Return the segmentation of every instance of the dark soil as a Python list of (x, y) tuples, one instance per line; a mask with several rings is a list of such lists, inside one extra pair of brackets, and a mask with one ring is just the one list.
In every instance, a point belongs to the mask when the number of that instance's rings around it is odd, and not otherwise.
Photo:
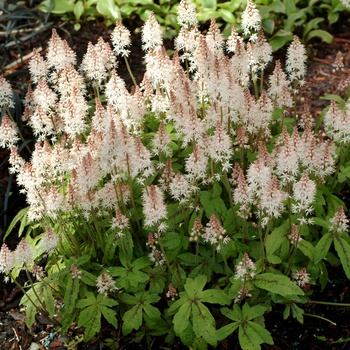
[[(273, 346), (262, 345), (264, 349), (274, 350), (297, 349), (350, 349), (350, 308), (315, 304), (304, 305), (305, 312), (312, 316), (305, 316), (304, 325), (291, 318), (284, 322), (282, 312), (272, 312), (266, 316), (266, 327), (271, 332), (275, 342)], [(346, 26), (339, 31), (334, 29), (335, 37), (332, 44), (313, 42), (308, 48), (309, 59), (306, 82), (302, 92), (311, 114), (316, 118), (329, 103), (326, 99), (321, 101), (318, 97), (330, 94), (340, 94), (344, 96), (344, 92), (341, 88), (341, 82), (349, 78), (350, 60), (350, 32)], [(22, 293), (13, 285), (4, 283), (1, 277), (0, 284), (0, 349), (6, 350), (29, 349), (32, 343), (58, 350), (68, 349), (62, 345), (67, 339), (54, 333), (54, 328), (40, 317), (31, 330), (27, 329), (24, 322), (24, 315), (18, 306)], [(12, 38), (0, 36), (0, 57), (2, 73), (11, 83), (16, 93), (23, 99), (29, 82), (28, 59), (22, 61), (20, 57), (31, 53), (34, 48), (41, 47), (44, 52), (52, 30), (49, 28), (40, 34), (9, 48), (4, 47)], [(7, 151), (0, 150), (0, 240), (10, 221), (19, 210), (25, 206), (25, 200), (19, 194), (13, 178), (7, 174)], [(70, 45), (76, 52), (80, 63), (89, 42), (96, 43), (99, 35), (108, 40), (112, 28), (107, 28), (103, 22), (96, 21), (84, 24), (78, 32), (74, 31), (72, 23), (55, 23), (53, 26), (61, 37), (67, 40)], [(345, 276), (341, 266), (329, 268), (330, 279), (325, 291), (315, 290), (312, 300), (336, 303), (350, 303), (350, 282)], [(132, 33), (133, 44), (130, 59), (131, 68), (138, 82), (142, 81), (144, 69), (140, 39), (140, 35)], [(88, 350), (102, 349), (102, 340), (108, 337), (118, 337), (117, 331), (107, 327), (90, 343), (77, 345), (77, 349)], [(124, 349), (145, 349), (149, 347), (145, 342), (138, 343), (131, 337), (122, 340), (119, 345)], [(334, 72), (333, 63), (338, 51), (343, 53), (343, 61), (345, 68), (340, 72)], [(231, 338), (219, 344), (218, 349), (239, 349), (237, 338)], [(132, 84), (123, 61), (119, 62), (118, 73), (130, 88)], [(160, 342), (154, 344), (149, 348), (182, 349), (181, 345), (168, 347)], [(17, 236), (10, 236), (5, 243), (14, 248), (18, 241)], [(81, 335), (81, 331), (73, 328), (67, 336), (70, 340)], [(6, 191), (12, 191), (9, 203), (5, 204)], [(127, 28), (136, 28), (138, 24), (131, 20)], [(299, 105), (299, 114), (303, 113), (305, 106)], [(281, 53), (281, 60), (284, 61), (284, 53)], [(17, 60), (17, 65), (11, 65)], [(19, 33), (17, 39), (22, 38)], [(317, 318), (319, 315), (325, 319)], [(332, 321), (335, 325), (324, 319)]]

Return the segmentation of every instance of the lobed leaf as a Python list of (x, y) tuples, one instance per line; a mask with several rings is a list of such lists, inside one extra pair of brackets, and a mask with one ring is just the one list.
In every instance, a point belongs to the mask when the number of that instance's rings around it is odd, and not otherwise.
[(328, 232), (322, 237), (316, 245), (315, 247), (314, 258), (314, 263), (316, 264), (326, 257), (327, 253), (328, 252), (330, 247), (333, 240), (333, 234), (330, 232)]
[(232, 300), (227, 294), (224, 290), (216, 289), (208, 289), (210, 290), (206, 290), (201, 293), (201, 302), (216, 303), (222, 305), (230, 304)]
[(94, 305), (90, 305), (89, 307), (83, 309), (80, 313), (78, 318), (77, 325), (79, 327), (84, 327), (84, 340), (87, 341), (91, 340), (95, 334), (99, 332), (101, 328), (101, 312), (95, 303)]
[(233, 322), (223, 327), (216, 331), (216, 339), (219, 341), (228, 338), (239, 326), (239, 322)]
[(173, 322), (174, 326), (174, 330), (177, 335), (181, 335), (189, 326), (190, 322), (189, 320), (191, 311), (191, 306), (189, 302), (187, 302), (181, 306), (179, 310), (175, 315), (172, 322)]
[(110, 308), (100, 304), (99, 305), (98, 307), (102, 314), (105, 319), (112, 325), (116, 328), (118, 328), (118, 321), (116, 317), (116, 311), (111, 309)]
[(200, 302), (192, 303), (193, 330), (198, 338), (201, 337), (209, 344), (216, 347), (217, 342), (215, 324), (214, 318), (207, 307)]
[(348, 279), (349, 278), (350, 280), (350, 246), (348, 242), (344, 239), (338, 235), (336, 235), (334, 239), (334, 247), (338, 254), (343, 267), (345, 273)]
[(72, 312), (76, 305), (77, 299), (78, 299), (79, 285), (79, 279), (77, 278), (73, 278), (71, 274), (69, 274), (66, 286), (64, 298), (63, 298), (67, 313), (68, 313)]
[(126, 335), (131, 333), (133, 329), (137, 330), (141, 327), (142, 323), (142, 307), (140, 303), (139, 303), (125, 313), (122, 318), (123, 319), (123, 323), (122, 328), (123, 335)]
[(207, 277), (204, 275), (198, 275), (194, 280), (190, 278), (188, 278), (184, 287), (190, 299), (194, 299), (195, 296), (197, 296), (201, 295), (201, 293), (207, 281)]
[(284, 296), (291, 295), (302, 295), (305, 293), (298, 286), (287, 277), (283, 275), (280, 275), (272, 273), (264, 273), (256, 276), (253, 282), (256, 287), (267, 290), (267, 291)]

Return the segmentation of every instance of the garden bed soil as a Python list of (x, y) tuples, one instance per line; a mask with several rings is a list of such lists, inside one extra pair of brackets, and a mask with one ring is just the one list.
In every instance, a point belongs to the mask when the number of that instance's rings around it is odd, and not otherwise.
[[(297, 349), (350, 349), (350, 307), (344, 307), (314, 304), (308, 304), (303, 306), (306, 314), (303, 325), (291, 318), (284, 322), (282, 315), (282, 309), (272, 312), (266, 316), (266, 327), (271, 333), (275, 342), (274, 346), (262, 345), (263, 349), (274, 350)], [(83, 330), (72, 327), (68, 334), (63, 336), (56, 333), (54, 328), (43, 318), (39, 318), (31, 329), (26, 328), (24, 315), (18, 305), (22, 294), (14, 285), (4, 283), (1, 277), (0, 284), (0, 350), (31, 350), (48, 348), (59, 350), (68, 349), (63, 344), (76, 339), (76, 349), (89, 350), (104, 349), (103, 342), (106, 338), (119, 337), (116, 331), (106, 325), (101, 333), (89, 343), (78, 343)], [(310, 113), (317, 118), (330, 102), (323, 100), (319, 100), (319, 96), (340, 93), (339, 86), (344, 76), (349, 78), (350, 58), (350, 32), (344, 24), (342, 30), (336, 34), (332, 45), (314, 41), (308, 48), (308, 64), (306, 82), (302, 89), (302, 94), (309, 105)], [(76, 33), (70, 23), (58, 23), (54, 26), (61, 37), (67, 40), (70, 45), (76, 52), (80, 63), (89, 41), (96, 43), (99, 36), (109, 41), (111, 28), (106, 28), (103, 22), (91, 22), (82, 26), (81, 30)], [(1, 49), (1, 60), (2, 74), (6, 77), (20, 97), (24, 96), (26, 87), (29, 83), (28, 60), (21, 61), (18, 47), (14, 46), (9, 50)], [(325, 291), (321, 291), (316, 288), (311, 298), (315, 300), (336, 303), (350, 303), (350, 284), (341, 266), (334, 266), (329, 269), (330, 279)], [(9, 180), (14, 183), (7, 213), (3, 212), (3, 205), (1, 209), (0, 234), (4, 232), (5, 227), (18, 210), (26, 205), (24, 200), (19, 194), (13, 179), (8, 176), (6, 161), (9, 152), (0, 149), (0, 203), (3, 203)], [(142, 339), (139, 343), (132, 337), (120, 338), (119, 346), (114, 349), (183, 349), (181, 345), (166, 346), (160, 338), (150, 346)], [(141, 48), (140, 35), (133, 34), (133, 44), (130, 59), (131, 68), (138, 82), (142, 80), (144, 69), (142, 62), (143, 53)], [(31, 53), (33, 48), (41, 47), (44, 52), (52, 31), (48, 30), (19, 45), (23, 56)], [(237, 338), (233, 337), (220, 343), (217, 349), (239, 349)], [(343, 53), (344, 71), (335, 73), (333, 64), (338, 51)], [(125, 80), (129, 89), (132, 84), (122, 60), (118, 68), (118, 74)], [(13, 234), (5, 241), (11, 248), (15, 247), (19, 238)], [(284, 61), (285, 52), (280, 52), (281, 60)], [(299, 105), (299, 115), (303, 112), (304, 107)], [(6, 213), (7, 222), (3, 224)], [(350, 197), (344, 192), (345, 199)], [(327, 318), (334, 323), (326, 322)], [(19, 62), (12, 67), (14, 61)]]

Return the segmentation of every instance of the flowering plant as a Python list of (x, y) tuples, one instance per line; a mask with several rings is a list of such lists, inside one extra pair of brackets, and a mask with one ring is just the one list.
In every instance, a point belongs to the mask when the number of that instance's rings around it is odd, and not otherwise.
[[(200, 349), (215, 345), (237, 330), (242, 349), (258, 349), (262, 343), (273, 344), (271, 334), (264, 328), (263, 316), (278, 304), (285, 305), (284, 317), (291, 315), (302, 322), (304, 310), (299, 306), (308, 300), (310, 285), (318, 283), (324, 288), (328, 280), (326, 260), (338, 259), (350, 279), (350, 241), (344, 203), (328, 189), (338, 165), (338, 147), (346, 140), (349, 112), (338, 110), (334, 102), (324, 117), (326, 139), (316, 128), (310, 114), (297, 115), (299, 89), (305, 76), (305, 49), (296, 36), (288, 49), (285, 70), (277, 60), (265, 87), (264, 70), (272, 61), (272, 51), (261, 30), (261, 18), (253, 2), (249, 0), (242, 21), (244, 39), (233, 29), (226, 43), (213, 19), (206, 36), (198, 32), (194, 6), (187, 0), (181, 0), (178, 21), (182, 28), (175, 41), (175, 53), (170, 59), (162, 45), (161, 28), (152, 12), (143, 28), (142, 37), (146, 68), (143, 81), (129, 92), (117, 72), (118, 57), (128, 60), (131, 33), (119, 22), (111, 35), (112, 46), (100, 38), (96, 44), (90, 43), (78, 70), (75, 54), (53, 29), (45, 58), (35, 52), (30, 64), (33, 86), (29, 88), (24, 102), (26, 109), (23, 119), (32, 129), (38, 140), (29, 162), (22, 158), (17, 149), (17, 130), (8, 109), (0, 127), (1, 146), (11, 148), (10, 171), (17, 174), (17, 181), (25, 193), (29, 206), (19, 214), (7, 233), (20, 221), (22, 230), (29, 228), (14, 252), (3, 243), (0, 253), (0, 271), (14, 282), (22, 269), (28, 273), (29, 287), (21, 287), (25, 293), (21, 303), (26, 307), (26, 322), (29, 327), (34, 323), (36, 313), (44, 314), (65, 333), (73, 323), (84, 328), (84, 341), (90, 340), (101, 330), (102, 322), (110, 324), (118, 341), (133, 332), (151, 342), (153, 337), (163, 337), (171, 344), (177, 336), (185, 345)], [(11, 87), (1, 77), (0, 107), (10, 107)], [(215, 320), (222, 317), (220, 328)]]

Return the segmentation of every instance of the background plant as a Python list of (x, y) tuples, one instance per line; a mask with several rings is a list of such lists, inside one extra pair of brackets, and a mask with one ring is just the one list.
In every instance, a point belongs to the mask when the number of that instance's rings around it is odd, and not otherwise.
[[(251, 0), (242, 16), (242, 31), (251, 40), (247, 43), (233, 29), (226, 42), (213, 19), (205, 36), (198, 31), (194, 6), (183, 0), (179, 7), (180, 34), (175, 40), (176, 52), (170, 60), (162, 46), (162, 29), (152, 12), (142, 30), (142, 40), (145, 53), (146, 73), (142, 82), (130, 93), (116, 71), (118, 57), (128, 60), (131, 33), (119, 22), (111, 34), (112, 46), (101, 38), (95, 43), (90, 43), (78, 71), (74, 51), (53, 31), (45, 58), (36, 51), (29, 65), (33, 83), (24, 102), (26, 109), (24, 119), (38, 139), (29, 163), (25, 161), (17, 148), (16, 126), (8, 109), (0, 127), (2, 145), (11, 149), (10, 164), (30, 206), (19, 213), (6, 235), (20, 222), (20, 233), (26, 236), (12, 252), (4, 243), (0, 252), (0, 270), (14, 281), (22, 269), (29, 273), (27, 291), (22, 301), (27, 313), (26, 321), (29, 328), (38, 312), (55, 322), (64, 334), (74, 321), (78, 327), (84, 327), (84, 341), (91, 340), (106, 322), (126, 336), (132, 333), (149, 342), (159, 336), (172, 345), (176, 336), (187, 346), (204, 349), (209, 344), (213, 346), (236, 331), (243, 349), (256, 349), (263, 343), (271, 344), (273, 340), (264, 326), (264, 315), (279, 305), (285, 307), (284, 316), (303, 320), (303, 305), (313, 293), (305, 287), (319, 283), (323, 289), (328, 282), (326, 261), (339, 261), (350, 278), (348, 223), (344, 210), (345, 206), (331, 186), (339, 160), (338, 128), (327, 130), (332, 141), (320, 136), (312, 118), (296, 115), (298, 92), (305, 75), (306, 51), (297, 36), (288, 48), (285, 67), (277, 60), (266, 91), (263, 82), (265, 69), (272, 60), (272, 51), (261, 30), (261, 16)], [(3, 78), (2, 84), (1, 107), (10, 105), (11, 90)], [(40, 264), (41, 258), (47, 256), (47, 262)]]
[[(307, 43), (315, 37), (329, 44), (332, 40), (332, 36), (328, 31), (330, 26), (334, 25), (339, 20), (339, 16), (347, 7), (339, 0), (315, 0), (311, 1), (297, 0), (283, 0), (279, 1), (259, 0), (255, 2), (262, 16), (262, 25), (274, 52), (292, 41), (295, 34), (299, 36), (303, 43)], [(176, 19), (177, 8), (179, 1), (175, 0), (163, 0), (159, 1), (147, 0), (111, 0), (105, 1), (91, 0), (87, 1), (77, 0), (66, 0), (62, 1), (46, 0), (39, 5), (41, 10), (62, 16), (65, 20), (74, 18), (77, 22), (75, 28), (80, 29), (80, 20), (92, 20), (99, 16), (106, 18), (108, 24), (114, 23), (119, 20), (135, 17), (145, 21), (148, 17), (152, 10), (163, 29), (163, 36), (172, 40), (181, 28)], [(210, 19), (215, 18), (217, 23), (225, 37), (229, 37), (232, 24), (240, 31), (240, 19), (246, 5), (246, 1), (202, 0), (197, 0), (193, 2), (196, 6), (197, 18), (204, 28)]]

